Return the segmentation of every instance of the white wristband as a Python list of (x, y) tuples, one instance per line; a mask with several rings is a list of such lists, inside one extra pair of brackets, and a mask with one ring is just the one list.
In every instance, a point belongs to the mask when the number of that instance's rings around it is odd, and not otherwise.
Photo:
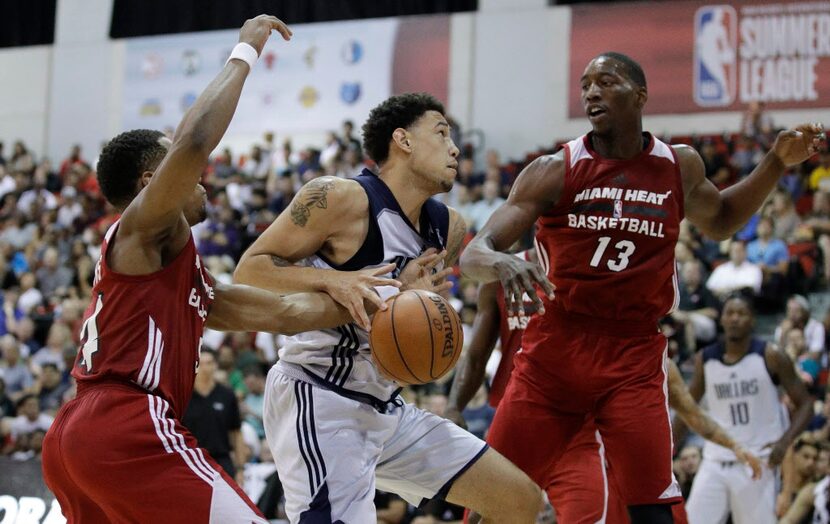
[(400, 293), (400, 289), (394, 286), (378, 286), (374, 288), (380, 297), (384, 302), (390, 298)]
[(241, 42), (234, 47), (225, 65), (229, 62), (234, 59), (242, 60), (248, 64), (250, 69), (252, 69), (258, 58), (258, 54), (255, 48), (254, 48), (249, 44)]

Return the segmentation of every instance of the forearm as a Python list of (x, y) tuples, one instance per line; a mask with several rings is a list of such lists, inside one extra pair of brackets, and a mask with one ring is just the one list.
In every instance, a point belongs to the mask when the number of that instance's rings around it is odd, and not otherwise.
[(797, 436), (801, 434), (808, 426), (813, 416), (813, 404), (811, 400), (804, 400), (798, 407), (789, 428), (779, 440), (780, 443), (789, 446)]
[(695, 405), (693, 411), (689, 413), (679, 413), (680, 416), (689, 427), (704, 439), (734, 451), (737, 446), (736, 442), (713, 420), (702, 411), (699, 406)]
[(240, 60), (231, 60), (213, 80), (197, 99), (185, 115), (176, 130), (174, 137), (174, 144), (193, 147), (201, 151), (206, 157), (218, 144), (225, 132), (232, 118), (237, 106), (245, 80), (249, 72), (249, 66)]
[[(294, 334), (315, 329), (333, 328), (351, 322), (352, 319), (347, 309), (339, 305), (326, 293), (300, 293), (282, 296), (250, 286), (235, 285), (225, 287), (214, 303), (207, 320), (209, 328), (225, 331), (258, 331)], [(374, 312), (374, 307), (367, 304), (367, 310), (370, 314)]]
[(463, 357), (456, 376), (452, 385), (448, 400), (448, 409), (453, 409), (461, 413), (474, 396), (483, 383), (485, 374), (486, 360), (478, 358), (472, 358), (468, 350), (468, 354)]
[(768, 152), (751, 174), (736, 184), (726, 189), (721, 192), (721, 207), (716, 222), (723, 232), (730, 236), (746, 224), (753, 214), (757, 212), (770, 193), (776, 186), (785, 169), (784, 163), (772, 152)]
[(460, 261), (461, 270), (464, 275), (472, 279), (482, 283), (488, 283), (498, 280), (498, 273), (495, 267), (496, 263), (506, 255), (496, 250), (493, 240), (489, 235), (484, 234), (476, 237), (469, 243), (461, 256)]
[(297, 293), (322, 291), (324, 279), (331, 276), (331, 270), (317, 268), (298, 266), (289, 261), (275, 255), (259, 254), (246, 257), (244, 255), (233, 275), (234, 282), (268, 290), (277, 293)]

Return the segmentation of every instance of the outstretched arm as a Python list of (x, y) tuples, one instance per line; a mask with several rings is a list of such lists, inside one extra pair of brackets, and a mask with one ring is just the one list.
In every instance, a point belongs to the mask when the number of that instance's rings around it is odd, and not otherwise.
[(534, 284), (539, 284), (551, 300), (555, 289), (538, 265), (505, 253), (533, 224), (537, 218), (550, 209), (557, 202), (564, 184), (564, 155), (559, 153), (552, 156), (543, 156), (530, 163), (518, 177), (506, 202), (496, 210), (482, 229), (470, 243), (461, 258), (461, 270), (467, 276), (481, 282), (499, 281), (504, 288), (506, 303), (511, 312), (522, 310), (524, 292), (534, 301), (538, 311), (544, 312), (543, 304), (536, 294)]
[(500, 322), (500, 314), (497, 299), (498, 283), (489, 283), (480, 286), (477, 307), (477, 311), (472, 330), (471, 342), (460, 363), (449, 394), (448, 404), (445, 416), (460, 425), (464, 423), (461, 413), (481, 386), (484, 380), (486, 364), (498, 338), (498, 330)]
[(679, 158), (684, 187), (686, 216), (706, 235), (716, 239), (726, 239), (739, 230), (760, 207), (777, 183), (786, 168), (801, 163), (817, 151), (823, 138), (823, 126), (819, 124), (805, 124), (779, 134), (772, 148), (750, 174), (740, 182), (720, 192), (706, 177), (702, 159), (695, 150), (687, 146), (674, 146)]
[[(235, 59), (230, 61), (201, 94), (180, 123), (168, 152), (144, 189), (128, 207), (123, 214), (119, 230), (121, 234), (137, 233), (145, 239), (145, 243), (158, 245), (159, 240), (168, 238), (173, 231), (187, 225), (182, 218), (182, 210), (193, 193), (207, 163), (210, 154), (224, 134), (235, 111), (244, 82), (249, 72), (248, 63)], [(248, 44), (260, 54), (271, 32), (277, 30), (287, 41), (291, 36), (291, 31), (284, 23), (272, 16), (260, 15), (253, 19), (247, 20), (240, 31), (239, 42)], [(183, 241), (188, 239), (184, 234)]]
[(762, 473), (760, 460), (746, 450), (732, 439), (725, 430), (721, 427), (703, 411), (687, 389), (679, 370), (673, 360), (668, 360), (669, 401), (671, 406), (685, 423), (690, 428), (703, 438), (733, 451), (738, 459), (752, 468), (754, 480), (760, 479)]

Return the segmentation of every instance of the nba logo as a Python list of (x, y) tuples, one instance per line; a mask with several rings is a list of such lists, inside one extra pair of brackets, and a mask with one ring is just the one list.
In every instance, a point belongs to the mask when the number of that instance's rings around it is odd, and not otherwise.
[(623, 205), (621, 200), (615, 200), (614, 203), (613, 217), (616, 218), (621, 218), (622, 216)]
[(694, 81), (694, 100), (699, 106), (708, 107), (728, 106), (735, 100), (737, 63), (736, 59), (737, 47), (737, 13), (731, 5), (717, 5), (715, 6), (704, 6), (697, 10), (695, 18)]

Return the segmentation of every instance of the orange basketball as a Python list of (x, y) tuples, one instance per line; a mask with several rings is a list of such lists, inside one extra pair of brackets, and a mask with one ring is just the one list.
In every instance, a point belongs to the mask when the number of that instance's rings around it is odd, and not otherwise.
[(387, 302), (388, 309), (374, 314), (370, 334), (370, 344), (374, 362), (382, 374), (402, 385), (421, 384), (436, 380), (452, 369), (460, 356), (463, 344), (463, 333), (460, 318), (452, 306), (440, 296), (431, 292), (419, 290), (408, 290), (391, 297)]

